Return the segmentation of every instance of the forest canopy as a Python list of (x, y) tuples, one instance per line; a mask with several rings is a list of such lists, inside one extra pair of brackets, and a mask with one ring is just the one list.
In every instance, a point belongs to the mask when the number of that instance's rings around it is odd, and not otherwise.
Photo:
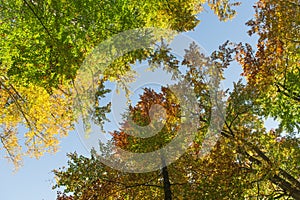
[[(136, 103), (129, 103), (120, 128), (111, 132), (111, 139), (105, 143), (99, 142), (98, 149), (92, 149), (90, 157), (79, 155), (75, 152), (68, 155), (68, 166), (54, 170), (57, 182), (54, 187), (60, 190), (56, 199), (62, 200), (81, 199), (236, 199), (300, 199), (300, 81), (300, 55), (299, 46), (300, 4), (298, 0), (259, 0), (253, 6), (256, 14), (246, 23), (249, 28), (248, 35), (258, 37), (256, 45), (227, 41), (210, 55), (204, 55), (196, 43), (190, 43), (181, 59), (167, 43), (174, 36), (161, 33), (157, 30), (167, 30), (171, 33), (184, 33), (201, 25), (198, 15), (208, 5), (222, 21), (233, 19), (236, 13), (234, 8), (241, 3), (228, 0), (162, 0), (143, 1), (127, 0), (64, 1), (2, 0), (0, 4), (0, 107), (0, 134), (1, 148), (16, 167), (20, 166), (23, 156), (28, 155), (38, 158), (46, 152), (56, 152), (61, 138), (66, 136), (82, 118), (87, 133), (91, 128), (90, 120), (102, 127), (111, 111), (112, 102), (101, 103), (112, 90), (104, 83), (114, 82), (130, 93), (128, 83), (134, 81), (134, 64), (147, 61), (152, 71), (161, 69), (172, 75), (173, 79), (178, 81), (173, 87), (163, 86), (158, 89), (145, 88)], [(240, 64), (245, 81), (236, 82), (232, 90), (223, 90), (218, 88), (226, 69), (231, 68), (234, 62)], [(122, 155), (123, 150), (142, 155), (156, 151), (155, 162), (145, 157), (144, 163), (131, 159), (130, 154)], [(92, 87), (87, 89), (80, 78), (83, 66), (93, 74)], [(279, 123), (278, 128), (267, 130), (264, 123), (266, 118), (272, 118)], [(100, 63), (107, 65), (105, 70), (98, 72), (91, 67)], [(106, 164), (103, 160), (118, 161), (119, 169)], [(165, 150), (177, 137), (185, 141)], [(134, 40), (125, 33), (138, 33), (138, 40)], [(142, 166), (141, 171), (134, 171), (132, 166)], [(144, 42), (140, 48), (129, 50), (135, 46), (140, 45), (140, 41)], [(95, 52), (106, 51), (93, 58)], [(177, 158), (170, 162), (170, 154)], [(217, 128), (212, 129), (212, 124), (219, 124)], [(152, 169), (151, 164), (157, 164), (157, 168)], [(218, 140), (206, 140), (215, 136)], [(159, 130), (156, 135), (146, 136)], [(89, 103), (89, 110), (83, 107)], [(102, 50), (99, 44), (106, 45)], [(207, 77), (219, 77), (214, 80)]]

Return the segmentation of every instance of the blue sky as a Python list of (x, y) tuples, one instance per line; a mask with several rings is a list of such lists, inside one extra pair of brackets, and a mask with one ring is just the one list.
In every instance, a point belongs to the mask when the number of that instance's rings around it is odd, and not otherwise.
[[(38, 160), (26, 157), (24, 160), (23, 165), (18, 171), (14, 173), (12, 164), (8, 163), (6, 159), (3, 158), (3, 153), (1, 150), (0, 165), (0, 199), (3, 200), (52, 200), (56, 198), (56, 191), (51, 190), (51, 188), (55, 183), (54, 177), (51, 171), (58, 168), (66, 165), (67, 161), (66, 153), (75, 151), (80, 154), (89, 155), (88, 151), (82, 143), (78, 133), (74, 131), (70, 133), (68, 137), (62, 139), (60, 151), (55, 154), (47, 154)], [(252, 18), (254, 11), (252, 7), (255, 1), (251, 0), (242, 0), (242, 5), (237, 9), (238, 15), (233, 20), (226, 22), (219, 22), (216, 16), (208, 8), (198, 16), (202, 20), (196, 30), (185, 34), (198, 42), (209, 53), (217, 49), (219, 45), (228, 40), (235, 42), (241, 42), (239, 41), (255, 44), (257, 38), (253, 37), (249, 37), (246, 33), (248, 29), (245, 25), (246, 21)], [(225, 87), (230, 87), (233, 81), (237, 81), (241, 72), (241, 68), (237, 65), (234, 65), (225, 72), (226, 81), (224, 84)], [(271, 120), (267, 123), (269, 127), (275, 125)]]

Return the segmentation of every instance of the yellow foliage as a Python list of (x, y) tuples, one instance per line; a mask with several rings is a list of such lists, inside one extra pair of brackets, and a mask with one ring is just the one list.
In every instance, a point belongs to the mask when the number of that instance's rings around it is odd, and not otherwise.
[[(66, 136), (72, 128), (72, 124), (74, 120), (73, 113), (71, 109), (72, 101), (66, 94), (59, 90), (54, 90), (51, 95), (43, 88), (38, 86), (28, 85), (27, 87), (21, 86), (15, 86), (6, 79), (1, 79), (0, 96), (0, 105), (2, 109), (0, 111), (0, 125), (2, 130), (0, 132), (1, 144), (6, 151), (9, 158), (12, 161), (16, 167), (20, 164), (21, 158), (24, 155), (34, 156), (34, 157), (38, 158), (46, 152), (55, 152), (59, 143), (58, 138), (62, 136)], [(20, 127), (25, 127), (24, 130), (25, 144), (22, 144), (19, 140), (24, 129)], [(21, 150), (26, 149), (25, 153)]]

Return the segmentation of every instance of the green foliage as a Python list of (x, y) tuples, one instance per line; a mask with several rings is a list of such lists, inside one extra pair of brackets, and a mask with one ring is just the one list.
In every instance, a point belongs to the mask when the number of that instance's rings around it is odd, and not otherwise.
[[(160, 1), (155, 2), (149, 1), (144, 2), (132, 0), (102, 1), (68, 1), (46, 0), (39, 1), (23, 0), (12, 1), (8, 0), (1, 0), (0, 5), (0, 77), (1, 85), (0, 90), (1, 104), (1, 142), (8, 155), (17, 166), (23, 153), (22, 152), (17, 130), (20, 124), (24, 126), (29, 130), (25, 133), (26, 145), (29, 154), (39, 157), (48, 149), (56, 149), (58, 144), (57, 135), (66, 135), (71, 128), (76, 116), (70, 109), (73, 99), (70, 91), (78, 70), (87, 56), (94, 47), (115, 34), (131, 29), (154, 26), (154, 27), (169, 28), (180, 31), (193, 29), (197, 23), (196, 15), (200, 10), (201, 2), (193, 1), (172, 1), (164, 3)], [(110, 72), (106, 74), (106, 78), (117, 78), (130, 70), (130, 63), (145, 59), (149, 54), (148, 49), (128, 53), (112, 63)], [(109, 105), (102, 107), (95, 105), (95, 120), (101, 122), (105, 117), (104, 113), (109, 111)], [(170, 10), (178, 6), (176, 13)]]
[[(182, 199), (257, 199), (300, 198), (299, 168), (297, 163), (300, 163), (299, 139), (292, 134), (282, 135), (282, 130), (292, 133), (298, 125), (298, 84), (293, 84), (298, 77), (297, 64), (297, 45), (286, 54), (290, 56), (287, 64), (284, 56), (279, 56), (295, 43), (291, 43), (288, 47), (282, 46), (273, 47), (276, 34), (271, 29), (277, 21), (262, 21), (272, 17), (273, 12), (266, 12), (264, 5), (273, 2), (275, 7), (270, 6), (271, 11), (278, 10), (277, 16), (281, 16), (280, 4), (286, 4), (282, 1), (276, 4), (272, 1), (259, 1), (260, 14), (256, 16), (258, 21), (249, 26), (256, 28), (261, 22), (263, 27), (259, 42), (267, 42), (267, 47), (259, 47), (255, 55), (250, 45), (237, 45), (232, 48), (227, 46), (232, 44), (228, 42), (221, 46), (219, 50), (213, 53), (210, 61), (202, 58), (193, 45), (186, 52), (184, 59), (181, 64), (174, 56), (168, 54), (168, 48), (163, 48), (161, 52), (155, 53), (151, 63), (158, 67), (160, 63), (166, 63), (177, 69), (184, 65), (188, 68), (183, 76), (189, 81), (198, 98), (200, 128), (194, 142), (184, 155), (175, 162), (159, 171), (140, 174), (123, 173), (109, 168), (105, 170), (105, 175), (101, 174), (93, 178), (103, 183), (97, 190), (101, 190), (103, 194), (109, 194), (104, 198), (122, 199), (126, 198), (159, 199), (166, 198), (166, 185), (169, 180), (173, 198)], [(205, 84), (202, 67), (214, 64), (220, 73), (227, 68), (235, 58), (241, 63), (248, 81), (246, 85), (240, 82), (236, 83), (226, 102), (226, 117), (224, 126), (221, 132), (222, 137), (208, 156), (202, 157), (201, 145), (203, 138), (212, 119), (211, 114), (212, 102), (209, 101), (209, 86)], [(136, 152), (143, 152), (152, 151), (171, 139), (176, 132), (176, 123), (180, 119), (167, 117), (163, 128), (157, 138), (153, 137), (144, 139), (129, 136), (126, 132), (131, 130), (131, 124), (125, 116), (122, 130), (114, 132), (112, 141), (107, 147), (108, 152), (113, 152), (115, 148), (111, 144)], [(177, 116), (176, 111), (180, 115), (180, 111), (168, 96), (168, 92), (163, 88), (161, 95), (146, 89), (137, 105), (129, 108), (129, 115), (137, 125), (149, 125), (151, 116), (150, 106), (153, 102), (158, 103), (164, 102), (163, 106), (167, 108), (167, 116)], [(68, 186), (73, 183), (74, 174), (79, 174), (86, 170), (85, 166), (78, 162), (74, 165), (69, 165), (66, 171), (60, 170), (55, 172), (59, 180), (57, 186)], [(277, 130), (266, 131), (263, 120), (268, 115), (278, 117), (281, 121), (281, 127)], [(73, 194), (79, 199), (84, 199), (81, 192), (89, 190), (94, 185), (90, 182), (86, 182)], [(169, 175), (166, 183), (166, 177), (162, 172), (168, 170)], [(113, 182), (114, 188), (102, 187)], [(96, 163), (96, 159), (86, 159), (90, 162)], [(163, 113), (156, 111), (157, 115), (161, 117)], [(101, 195), (93, 191), (90, 195)], [(70, 173), (74, 168), (78, 170), (74, 173)], [(106, 179), (107, 174), (111, 175), (110, 179)], [(146, 131), (142, 128), (136, 132)], [(103, 199), (103, 195), (96, 198)], [(65, 180), (71, 181), (66, 184)], [(92, 155), (96, 157), (95, 151)], [(163, 135), (168, 137), (159, 137)], [(107, 153), (108, 157), (112, 155)]]
[[(257, 92), (257, 88), (244, 85), (240, 82), (236, 83), (226, 102), (226, 120), (221, 133), (221, 137), (209, 155), (202, 156), (202, 146), (203, 138), (211, 121), (211, 101), (209, 104), (209, 86), (205, 84), (205, 76), (201, 76), (203, 66), (210, 66), (197, 51), (197, 47), (192, 44), (187, 51), (179, 68), (184, 64), (187, 68), (186, 74), (183, 74), (190, 82), (198, 96), (199, 116), (199, 127), (195, 141), (185, 153), (177, 160), (160, 171), (145, 173), (127, 173), (110, 168), (101, 163), (101, 157), (93, 150), (91, 159), (72, 154), (70, 163), (66, 170), (62, 169), (54, 171), (58, 181), (56, 187), (68, 187), (75, 185), (76, 189), (65, 190), (66, 194), (70, 192), (75, 192), (71, 196), (77, 199), (83, 199), (95, 197), (95, 199), (130, 199), (134, 198), (143, 199), (166, 199), (166, 178), (163, 174), (163, 170), (167, 170), (169, 175), (167, 179), (170, 183), (172, 198), (181, 199), (245, 199), (258, 198), (265, 199), (288, 198), (298, 198), (300, 194), (299, 172), (299, 142), (297, 138), (280, 136), (280, 131), (273, 130), (266, 132), (260, 110), (261, 106), (257, 101), (260, 97)], [(107, 145), (101, 144), (102, 154), (108, 159), (115, 159), (119, 156), (111, 153), (117, 151), (113, 145), (137, 153), (152, 151), (162, 147), (162, 144), (168, 143), (177, 132), (176, 128), (180, 122), (180, 108), (171, 96), (167, 96), (169, 91), (163, 88), (161, 94), (147, 88), (137, 104), (129, 108), (129, 115), (136, 124), (144, 126), (150, 124), (154, 126), (149, 129), (141, 128), (133, 129), (141, 135), (145, 130), (148, 135), (157, 123), (153, 115), (164, 116), (159, 110), (150, 110), (151, 104), (159, 104), (167, 108), (164, 126), (158, 134), (150, 138), (143, 139), (128, 135), (132, 131), (132, 122), (125, 116), (122, 129), (113, 133), (113, 138)], [(223, 45), (218, 52), (213, 53), (211, 62), (218, 66), (220, 71), (227, 67), (231, 59), (222, 55)], [(81, 174), (91, 173), (92, 181)], [(95, 166), (99, 166), (90, 171), (86, 166)], [(175, 59), (171, 55), (160, 59)], [(77, 177), (83, 182), (78, 184)], [(95, 182), (102, 182), (95, 187)]]
[(256, 52), (249, 44), (243, 45), (239, 44), (237, 47), (237, 59), (241, 64), (244, 70), (243, 74), (247, 77), (249, 85), (258, 89), (259, 97), (257, 100), (262, 108), (263, 115), (273, 117), (279, 121), (281, 131), (286, 131), (290, 133), (299, 132), (300, 114), (299, 110), (300, 106), (300, 86), (299, 77), (300, 73), (299, 62), (299, 36), (300, 32), (298, 26), (300, 17), (299, 6), (299, 1), (295, 0), (291, 1), (283, 1), (267, 0), (258, 2), (255, 7), (256, 13), (254, 18), (246, 23), (251, 28), (248, 33), (251, 35), (256, 33), (259, 37)]
[[(79, 69), (83, 62), (96, 46), (110, 38), (114, 35), (132, 29), (148, 27), (166, 28), (178, 31), (187, 31), (193, 29), (200, 21), (195, 17), (202, 9), (203, 1), (193, 0), (185, 1), (171, 0), (167, 1), (105, 0), (88, 1), (84, 0), (75, 1), (43, 0), (38, 1), (28, 0), (0, 0), (0, 77), (1, 85), (0, 89), (1, 121), (1, 142), (8, 155), (17, 166), (22, 154), (21, 145), (19, 141), (22, 137), (17, 137), (19, 124), (25, 126), (29, 131), (25, 133), (26, 145), (30, 155), (32, 151), (36, 157), (42, 155), (46, 148), (55, 149), (58, 143), (56, 135), (66, 135), (71, 128), (77, 117), (77, 110), (74, 114), (69, 107), (73, 104), (74, 96), (70, 91), (74, 91), (73, 84)], [(153, 50), (149, 48), (129, 52), (111, 63), (110, 70), (105, 72), (103, 80), (98, 81), (100, 85), (105, 80), (119, 81), (120, 77), (132, 74), (130, 63), (143, 60), (149, 57)], [(102, 107), (95, 105), (95, 109), (89, 113), (95, 121), (102, 123), (105, 118), (105, 113), (110, 111), (109, 105)], [(99, 85), (99, 89), (106, 91)]]
[[(300, 199), (299, 166), (300, 159), (299, 140), (295, 135), (299, 130), (300, 115), (299, 108), (299, 72), (299, 2), (295, 0), (259, 0), (255, 6), (256, 12), (255, 17), (246, 24), (250, 27), (249, 35), (258, 34), (257, 51), (250, 45), (225, 43), (209, 59), (200, 54), (196, 45), (192, 44), (181, 62), (162, 41), (160, 48), (150, 47), (129, 52), (113, 61), (97, 82), (94, 107), (86, 115), (101, 125), (106, 118), (105, 113), (110, 112), (110, 104), (101, 107), (98, 100), (104, 97), (108, 92), (103, 83), (108, 80), (123, 84), (132, 77), (133, 71), (130, 64), (148, 59), (154, 70), (164, 65), (164, 70), (173, 73), (173, 77), (186, 79), (197, 96), (198, 113), (183, 113), (184, 108), (178, 104), (178, 99), (166, 88), (162, 88), (161, 94), (147, 88), (136, 106), (131, 106), (125, 116), (122, 129), (112, 133), (113, 139), (105, 145), (101, 144), (102, 152), (106, 158), (115, 158), (115, 145), (134, 152), (149, 152), (162, 147), (173, 139), (181, 127), (186, 130), (193, 125), (199, 124), (195, 140), (186, 152), (177, 161), (158, 171), (137, 174), (118, 171), (110, 168), (99, 161), (99, 155), (93, 150), (90, 159), (72, 153), (66, 169), (56, 170), (57, 183), (56, 187), (65, 187), (64, 192), (59, 195), (58, 199), (167, 199), (168, 191), (174, 199), (268, 199), (289, 198)], [(206, 2), (221, 20), (231, 19), (235, 14), (233, 7), (240, 3), (223, 0), (190, 0), (186, 1), (174, 0), (148, 0), (144, 1), (128, 0), (65, 1), (49, 0), (34, 1), (30, 0), (1, 0), (0, 5), (0, 123), (1, 127), (0, 140), (10, 159), (18, 166), (23, 154), (21, 138), (25, 137), (26, 154), (38, 157), (47, 152), (55, 152), (61, 136), (65, 136), (77, 120), (78, 112), (71, 109), (74, 102), (74, 81), (82, 64), (99, 44), (112, 38), (117, 34), (129, 30), (148, 27), (165, 28), (181, 32), (192, 30), (199, 22), (197, 16)], [(220, 108), (212, 103), (210, 86), (205, 80), (205, 75), (212, 76), (219, 74), (221, 80), (223, 71), (235, 58), (241, 65), (248, 84), (236, 83), (226, 102), (226, 114), (214, 116), (212, 110)], [(209, 155), (203, 157), (201, 145), (211, 123), (220, 118), (226, 121), (220, 133), (221, 137)], [(163, 125), (158, 135), (144, 139), (128, 135), (134, 125), (152, 125), (146, 128), (134, 128), (136, 133), (143, 136)], [(280, 121), (280, 129), (266, 131), (262, 120), (270, 116)], [(189, 121), (182, 126), (183, 114), (197, 115), (197, 121)], [(152, 104), (159, 104), (167, 110), (165, 114), (157, 107), (150, 109)], [(18, 127), (27, 127), (24, 136), (19, 136)], [(108, 53), (117, 54), (119, 43)], [(150, 44), (158, 43), (161, 38), (155, 38)], [(190, 98), (182, 91), (180, 96), (186, 99)], [(221, 96), (225, 96), (226, 91), (216, 91)], [(212, 65), (216, 67), (217, 71), (209, 70)], [(209, 84), (218, 85), (220, 80)]]

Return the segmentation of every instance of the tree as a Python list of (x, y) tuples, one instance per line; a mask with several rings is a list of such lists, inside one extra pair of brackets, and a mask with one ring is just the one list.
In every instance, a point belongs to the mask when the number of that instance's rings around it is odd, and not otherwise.
[[(193, 144), (177, 161), (156, 171), (138, 174), (119, 171), (102, 164), (96, 151), (92, 152), (91, 158), (70, 154), (70, 161), (67, 169), (54, 171), (58, 179), (57, 187), (63, 186), (67, 188), (65, 192), (73, 192), (74, 199), (85, 199), (89, 198), (102, 199), (123, 199), (135, 197), (139, 199), (170, 199), (174, 198), (185, 199), (217, 199), (266, 198), (293, 197), (297, 200), (300, 191), (298, 178), (299, 170), (296, 163), (299, 162), (299, 141), (293, 138), (282, 138), (279, 132), (273, 130), (267, 133), (264, 127), (262, 118), (259, 114), (260, 106), (256, 101), (257, 97), (255, 88), (246, 86), (237, 82), (227, 101), (226, 118), (225, 124), (221, 132), (222, 137), (213, 149), (209, 156), (202, 157), (201, 148), (203, 137), (207, 131), (211, 119), (209, 99), (207, 94), (208, 88), (201, 75), (199, 59), (195, 46), (191, 46), (182, 62), (189, 69), (184, 76), (191, 81), (192, 86), (199, 96), (198, 103), (200, 108), (199, 117), (200, 126)], [(125, 117), (125, 121), (121, 130), (112, 133), (113, 137), (112, 141), (104, 148), (104, 155), (114, 160), (111, 152), (115, 152), (113, 145), (135, 152), (153, 151), (169, 141), (173, 137), (180, 118), (180, 108), (169, 95), (167, 88), (162, 88), (162, 93), (158, 94), (154, 90), (146, 89), (136, 106), (129, 108), (129, 119)], [(143, 136), (143, 131), (150, 133), (151, 129), (132, 129), (131, 117), (136, 124), (147, 125), (151, 121), (152, 129), (156, 125), (155, 117), (151, 116), (151, 112), (160, 117), (164, 115), (159, 111), (150, 109), (152, 104), (159, 104), (167, 109), (165, 124), (157, 136), (144, 139), (134, 137), (132, 131), (136, 131)], [(213, 63), (218, 66), (220, 71), (227, 66), (226, 62), (218, 62)], [(213, 55), (222, 55), (223, 46), (219, 52)], [(114, 155), (118, 157), (118, 152)]]
[(298, 28), (300, 14), (299, 10), (300, 6), (299, 2), (295, 0), (291, 1), (278, 1), (269, 0), (258, 2), (255, 7), (256, 13), (254, 19), (250, 20), (247, 24), (250, 28), (249, 35), (255, 34), (259, 37), (256, 50), (248, 44), (244, 45), (240, 44), (236, 46), (237, 53), (236, 57), (243, 67), (243, 74), (247, 79), (250, 87), (256, 87), (260, 96), (258, 100), (262, 107), (263, 115), (273, 117), (279, 120), (281, 129), (290, 132), (299, 132), (300, 114), (298, 111), (300, 106), (299, 69), (299, 26)]
[[(300, 160), (299, 139), (295, 134), (299, 126), (298, 77), (299, 73), (298, 38), (297, 19), (291, 17), (299, 15), (298, 2), (294, 1), (283, 1), (261, 0), (256, 5), (256, 18), (247, 23), (251, 28), (250, 34), (255, 33), (259, 34), (258, 47), (256, 53), (251, 46), (239, 44), (228, 47), (228, 42), (221, 46), (219, 50), (212, 54), (211, 58), (221, 73), (235, 58), (243, 66), (243, 74), (247, 79), (247, 84), (236, 83), (226, 102), (226, 114), (224, 126), (220, 133), (221, 137), (208, 156), (201, 157), (201, 138), (205, 134), (211, 120), (210, 115), (211, 105), (206, 97), (205, 86), (201, 81), (199, 68), (195, 60), (197, 53), (190, 50), (190, 59), (181, 61), (181, 65), (186, 65), (188, 69), (184, 77), (189, 80), (198, 98), (198, 104), (202, 111), (198, 113), (201, 126), (194, 142), (186, 153), (175, 162), (160, 170), (148, 173), (138, 174), (121, 172), (108, 167), (97, 160), (98, 154), (93, 150), (91, 159), (74, 154), (70, 154), (70, 162), (67, 169), (54, 171), (59, 180), (57, 186), (63, 186), (67, 188), (65, 192), (73, 192), (74, 199), (84, 199), (82, 194), (99, 199), (107, 198), (122, 199), (138, 198), (147, 199), (169, 199), (173, 198), (184, 199), (280, 199), (300, 199), (300, 169), (298, 164)], [(137, 139), (130, 135), (126, 134), (126, 130), (130, 132), (130, 124), (125, 116), (124, 130), (114, 132), (111, 143), (133, 151), (145, 151), (152, 150), (168, 140), (174, 132), (163, 132), (170, 137), (159, 139), (157, 143), (154, 137), (147, 140)], [(141, 125), (149, 123), (150, 101), (158, 103), (167, 93), (158, 94), (150, 90), (145, 90), (140, 102), (136, 106), (129, 108), (129, 113), (136, 122)], [(277, 117), (281, 124), (279, 129), (267, 131), (264, 125), (264, 119), (268, 116)], [(178, 119), (174, 117), (175, 121), (167, 121), (165, 128), (175, 126)], [(109, 145), (106, 150), (111, 153), (113, 149)], [(92, 171), (85, 166), (93, 166)], [(91, 191), (86, 194), (82, 191)]]
[[(3, 75), (0, 80), (0, 93), (1, 101), (0, 106), (3, 108), (0, 112), (1, 117), (0, 122), (1, 131), (0, 136), (1, 143), (6, 151), (9, 159), (12, 161), (15, 166), (19, 166), (21, 161), (21, 156), (24, 155), (22, 148), (24, 148), (20, 140), (21, 138), (25, 137), (26, 153), (37, 158), (45, 152), (55, 152), (59, 143), (58, 137), (66, 136), (69, 130), (71, 130), (73, 126), (72, 124), (74, 120), (72, 110), (70, 104), (70, 99), (65, 98), (65, 94), (62, 92), (57, 90), (51, 96), (44, 88), (30, 84), (26, 87), (13, 84)], [(28, 132), (22, 133), (18, 132), (21, 125)], [(20, 136), (20, 134), (24, 134), (24, 136)]]
[[(91, 159), (85, 158), (72, 153), (70, 156), (72, 160), (70, 168), (65, 172), (55, 171), (60, 180), (57, 186), (65, 185), (68, 188), (66, 192), (70, 191), (74, 192), (74, 198), (82, 199), (91, 198), (101, 199), (104, 198), (120, 198), (133, 197), (142, 198), (146, 196), (150, 196), (149, 192), (153, 191), (157, 194), (156, 198), (172, 199), (172, 192), (171, 187), (178, 187), (174, 185), (188, 182), (186, 174), (182, 176), (169, 177), (169, 172), (176, 169), (171, 166), (166, 166), (165, 163), (167, 159), (164, 153), (159, 154), (159, 162), (163, 170), (156, 170), (153, 172), (137, 174), (127, 173), (112, 169), (100, 163), (98, 159), (99, 156), (93, 151)], [(154, 151), (161, 148), (172, 140), (179, 129), (181, 118), (184, 109), (178, 105), (178, 100), (168, 88), (163, 87), (161, 93), (157, 93), (153, 90), (146, 88), (144, 94), (140, 96), (141, 101), (134, 107), (130, 106), (128, 113), (124, 118), (124, 123), (121, 130), (112, 133), (113, 138), (110, 144), (138, 153)], [(198, 47), (192, 44), (190, 49), (186, 51), (187, 53), (184, 61), (188, 67), (196, 71), (200, 71), (208, 63), (198, 51)], [(102, 147), (107, 160), (112, 160), (118, 158), (119, 151), (109, 144), (104, 148), (102, 143)], [(174, 57), (169, 57), (167, 52), (161, 61), (155, 59), (158, 58), (154, 56), (150, 63), (154, 63), (158, 64), (162, 61), (170, 64)], [(209, 88), (205, 86), (205, 77), (198, 74), (198, 87), (203, 87), (206, 91), (201, 91), (209, 94)], [(79, 182), (75, 183), (74, 175), (81, 174), (81, 170), (87, 171), (85, 175), (78, 177)], [(143, 139), (138, 138), (136, 134), (142, 137), (160, 131), (157, 135)], [(188, 121), (185, 127), (180, 127), (185, 129), (192, 127), (194, 121)], [(84, 179), (93, 181), (82, 187), (80, 183)], [(207, 94), (206, 97), (199, 99), (199, 103), (209, 102)], [(104, 174), (109, 177), (102, 179), (94, 174)], [(188, 159), (194, 160), (191, 153), (186, 158), (186, 164)], [(86, 165), (93, 166), (93, 170), (86, 170)], [(99, 182), (92, 191), (90, 188), (95, 182)], [(140, 188), (149, 188), (145, 192), (141, 192)], [(188, 62), (198, 62), (196, 67)], [(159, 106), (165, 108), (165, 118), (163, 112)], [(185, 118), (189, 118), (186, 116), (193, 113), (185, 113)], [(143, 126), (147, 125), (151, 122), (150, 126), (144, 128)], [(201, 129), (207, 129), (206, 124)], [(96, 194), (93, 190), (99, 190)], [(173, 147), (172, 151), (178, 150)], [(126, 162), (126, 160), (121, 160), (121, 162)], [(83, 190), (92, 192), (83, 192)], [(184, 92), (184, 88), (180, 90)], [(182, 96), (186, 95), (182, 92)], [(192, 56), (193, 52), (196, 55)], [(136, 124), (142, 127), (137, 127)], [(178, 61), (173, 63), (180, 63)]]
[[(180, 1), (176, 0), (164, 1), (137, 1), (133, 0), (101, 1), (58, 1), (54, 0), (44, 1), (22, 0), (13, 1), (3, 0), (0, 3), (0, 38), (0, 73), (0, 89), (1, 121), (1, 131), (0, 136), (2, 145), (11, 159), (17, 167), (23, 153), (20, 147), (25, 146), (28, 150), (29, 155), (40, 156), (48, 149), (56, 150), (59, 141), (57, 135), (65, 136), (75, 122), (78, 116), (74, 113), (69, 105), (73, 104), (74, 99), (70, 91), (74, 90), (73, 83), (79, 68), (95, 46), (116, 34), (131, 29), (149, 27), (169, 28), (178, 31), (187, 31), (193, 29), (199, 22), (195, 15), (202, 10), (202, 5), (207, 1)], [(117, 79), (131, 70), (129, 63), (145, 59), (149, 56), (151, 49), (142, 49), (123, 56), (111, 64), (111, 70), (106, 72), (103, 76)], [(108, 111), (110, 106), (103, 107), (96, 107), (96, 111), (99, 116)], [(213, 6), (216, 2), (211, 4), (214, 10), (222, 10), (224, 5), (231, 4), (227, 1), (221, 1), (222, 5)], [(103, 81), (99, 81), (99, 93), (104, 92)], [(18, 129), (22, 126), (26, 127), (24, 138)], [(229, 9), (227, 16), (233, 16), (234, 12)], [(23, 139), (27, 140), (24, 145), (19, 141)], [(224, 20), (223, 14), (219, 16)]]
[[(74, 79), (76, 72), (86, 57), (91, 52), (94, 47), (113, 35), (124, 31), (137, 28), (150, 27), (168, 28), (172, 30), (181, 31), (187, 31), (193, 29), (199, 22), (195, 15), (202, 10), (202, 6), (206, 1), (201, 1), (192, 0), (183, 2), (177, 0), (163, 1), (147, 1), (141, 2), (133, 0), (101, 1), (95, 1), (91, 2), (83, 1), (70, 2), (64, 1), (37, 1), (20, 0), (16, 1), (1, 1), (1, 69), (7, 69), (7, 76), (15, 81), (22, 84), (33, 83), (44, 87), (50, 90), (67, 81)], [(210, 4), (218, 14), (224, 6), (229, 10), (227, 15), (227, 10), (221, 11), (228, 16), (234, 15), (227, 0), (214, 1)], [(133, 58), (127, 57), (122, 60), (133, 61), (143, 58), (143, 55), (133, 55)], [(130, 69), (123, 68), (125, 71)], [(221, 1), (223, 5), (219, 5)]]

